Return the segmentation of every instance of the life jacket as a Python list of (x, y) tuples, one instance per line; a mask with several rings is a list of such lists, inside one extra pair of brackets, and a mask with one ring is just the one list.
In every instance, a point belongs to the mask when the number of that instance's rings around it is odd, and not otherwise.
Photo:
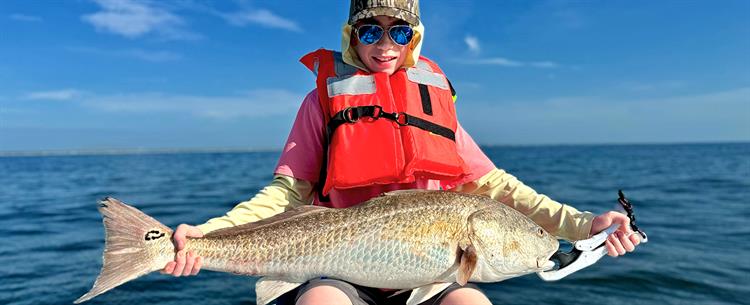
[(452, 87), (438, 66), (428, 59), (421, 56), (415, 67), (398, 70), (393, 74), (367, 72), (347, 64), (342, 60), (341, 53), (323, 49), (319, 49), (304, 56), (299, 60), (317, 75), (317, 89), (326, 127), (327, 158), (322, 165), (319, 195), (327, 195), (332, 188), (354, 188), (376, 184), (411, 183), (418, 179), (431, 179), (445, 181), (458, 180), (468, 174), (468, 168), (458, 153), (455, 138), (457, 124)]

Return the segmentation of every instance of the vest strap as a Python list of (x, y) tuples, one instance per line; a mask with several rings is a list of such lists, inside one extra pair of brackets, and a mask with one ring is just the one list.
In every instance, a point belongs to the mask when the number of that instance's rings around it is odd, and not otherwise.
[(448, 128), (418, 117), (409, 115), (404, 113), (403, 115), (406, 119), (405, 118), (406, 123), (403, 125), (413, 126), (447, 138), (455, 142), (455, 134), (452, 130)]
[(383, 111), (381, 106), (376, 105), (366, 106), (348, 107), (335, 114), (330, 120), (327, 126), (328, 137), (340, 126), (346, 123), (354, 123), (364, 117), (370, 117), (374, 119), (384, 118), (395, 122), (401, 126), (413, 126), (449, 139), (455, 142), (455, 132), (449, 128), (440, 125), (403, 112), (389, 112)]
[(326, 134), (323, 140), (323, 156), (321, 166), (317, 183), (315, 188), (317, 192), (319, 202), (330, 202), (330, 196), (323, 194), (324, 185), (325, 185), (327, 177), (328, 155), (329, 146), (331, 135), (331, 131), (329, 127), (326, 127)]
[(423, 112), (427, 115), (433, 115), (431, 99), (427, 85), (422, 84), (418, 84), (422, 105)]

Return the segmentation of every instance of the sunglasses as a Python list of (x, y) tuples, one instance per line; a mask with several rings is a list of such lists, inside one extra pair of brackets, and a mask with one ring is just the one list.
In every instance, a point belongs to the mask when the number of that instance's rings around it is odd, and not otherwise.
[[(376, 43), (381, 40), (385, 32), (384, 28), (378, 25), (370, 24), (366, 24), (356, 28), (356, 34), (360, 42), (364, 45), (370, 45)], [(388, 34), (393, 42), (398, 45), (403, 46), (409, 43), (413, 37), (414, 32), (410, 25), (395, 25), (388, 28)]]

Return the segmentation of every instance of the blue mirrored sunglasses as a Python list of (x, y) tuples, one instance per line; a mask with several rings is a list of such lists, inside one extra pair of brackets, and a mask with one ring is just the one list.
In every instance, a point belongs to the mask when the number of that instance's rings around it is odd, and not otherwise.
[[(362, 44), (367, 45), (377, 43), (384, 35), (385, 30), (379, 25), (366, 24), (356, 28), (356, 33), (359, 40)], [(395, 44), (403, 46), (409, 43), (413, 37), (413, 29), (408, 25), (395, 25), (388, 28), (388, 33), (391, 39)]]

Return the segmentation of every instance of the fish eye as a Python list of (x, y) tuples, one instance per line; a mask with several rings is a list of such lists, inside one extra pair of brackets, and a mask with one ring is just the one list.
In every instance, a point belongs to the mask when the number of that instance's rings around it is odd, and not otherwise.
[(539, 228), (537, 232), (540, 237), (543, 237), (545, 233), (545, 231), (541, 228)]

